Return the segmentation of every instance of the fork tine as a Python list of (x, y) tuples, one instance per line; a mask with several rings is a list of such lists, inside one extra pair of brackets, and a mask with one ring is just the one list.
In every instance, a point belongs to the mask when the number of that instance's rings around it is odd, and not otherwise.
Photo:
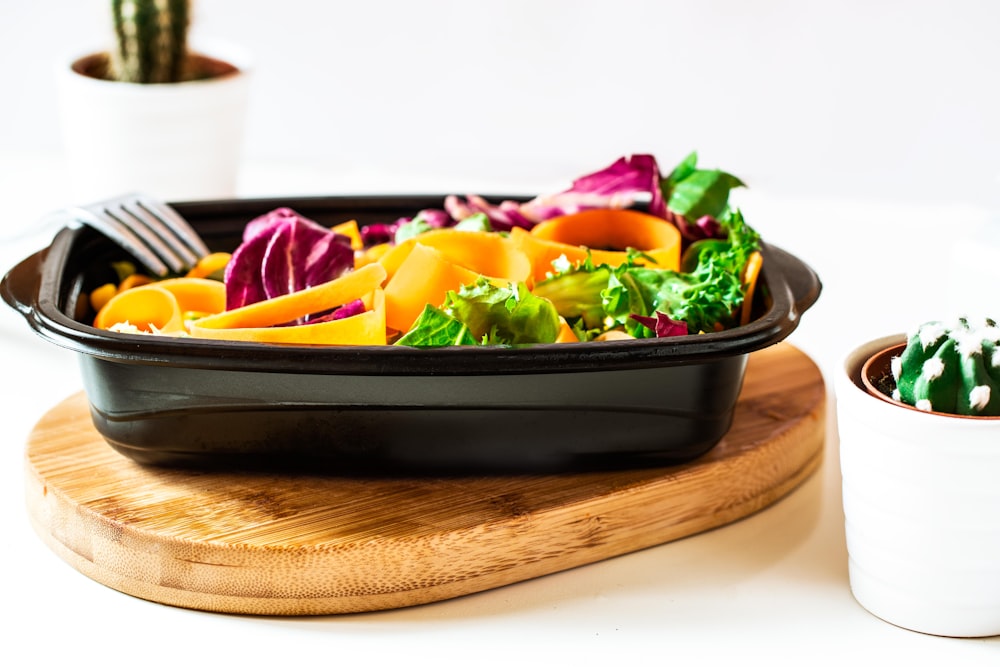
[(189, 268), (197, 262), (198, 257), (168, 224), (144, 205), (141, 199), (131, 197), (119, 201), (115, 207), (108, 207), (107, 212), (127, 224), (144, 226), (148, 233), (140, 233), (167, 264), (176, 271)]
[(153, 273), (161, 277), (171, 272), (182, 273), (196, 265), (201, 258), (207, 256), (210, 252), (195, 230), (170, 206), (142, 193), (133, 193), (85, 206), (72, 208), (67, 211), (77, 222), (91, 226), (116, 241), (128, 250)]
[(76, 221), (92, 227), (118, 243), (157, 276), (164, 276), (170, 272), (170, 268), (150, 246), (146, 241), (142, 239), (123, 222), (108, 214), (106, 209), (101, 205), (95, 205), (88, 207), (75, 207), (67, 209), (67, 213)]
[(172, 233), (170, 238), (175, 238), (182, 243), (194, 253), (195, 261), (210, 254), (210, 250), (196, 231), (190, 226), (188, 222), (169, 205), (145, 195), (139, 194), (134, 196), (136, 204), (163, 222)]
[(159, 232), (154, 229), (151, 223), (145, 220), (141, 213), (137, 214), (132, 212), (119, 201), (110, 201), (90, 210), (100, 219), (105, 220), (108, 225), (117, 225), (128, 230), (166, 265), (169, 271), (182, 272), (188, 263), (165, 242)]

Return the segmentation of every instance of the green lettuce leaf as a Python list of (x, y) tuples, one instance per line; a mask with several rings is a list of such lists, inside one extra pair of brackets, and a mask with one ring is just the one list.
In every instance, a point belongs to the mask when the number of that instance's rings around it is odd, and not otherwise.
[(456, 345), (478, 345), (477, 339), (471, 335), (468, 328), (465, 324), (436, 307), (426, 305), (423, 311), (409, 331), (396, 341), (396, 345), (419, 347), (440, 347)]
[(661, 180), (661, 188), (668, 210), (682, 215), (689, 220), (693, 221), (707, 215), (716, 218), (726, 213), (731, 190), (745, 185), (739, 178), (717, 169), (697, 169), (697, 152), (692, 152), (667, 176)]
[(489, 344), (516, 345), (538, 343), (551, 343), (556, 340), (560, 327), (559, 316), (553, 304), (547, 300), (531, 293), (524, 283), (512, 283), (505, 287), (497, 286), (481, 277), (475, 284), (463, 286), (458, 292), (449, 292), (444, 305), (445, 311), (468, 326), (471, 334)]
[(500, 288), (482, 277), (475, 284), (463, 286), (458, 292), (450, 290), (441, 309), (427, 305), (412, 327), (394, 344), (418, 347), (437, 347), (453, 345), (517, 345), (555, 342), (560, 328), (559, 316), (552, 303), (531, 293), (525, 284), (519, 283)]
[(572, 323), (578, 320), (582, 323), (578, 332), (594, 329), (599, 333), (605, 329), (605, 320), (607, 315), (604, 308), (602, 295), (613, 275), (613, 270), (606, 263), (596, 267), (588, 260), (578, 266), (567, 269), (535, 285), (534, 294), (551, 302), (558, 313)]
[(485, 213), (476, 213), (461, 220), (454, 225), (454, 229), (464, 231), (469, 231), (492, 232), (493, 228), (488, 217)]
[(395, 232), (393, 242), (396, 244), (401, 244), (408, 240), (433, 229), (430, 223), (418, 215), (412, 220), (399, 224)]
[(746, 224), (740, 210), (726, 212), (718, 222), (728, 237), (724, 239), (708, 239), (692, 244), (685, 253), (683, 271), (664, 270), (638, 264), (632, 259), (615, 269), (605, 264), (595, 266), (588, 260), (536, 284), (534, 293), (551, 301), (581, 339), (588, 340), (611, 328), (621, 327), (637, 338), (656, 336), (654, 331), (635, 318), (656, 318), (658, 313), (686, 324), (690, 333), (715, 330), (717, 324), (728, 327), (736, 324), (735, 316), (743, 301), (742, 271), (750, 254), (759, 248), (759, 234)]
[(619, 284), (608, 291), (618, 299), (609, 299), (609, 307), (616, 320), (622, 322), (629, 333), (637, 337), (649, 337), (653, 333), (629, 315), (652, 316), (661, 311), (673, 320), (685, 322), (690, 333), (713, 331), (717, 323), (727, 327), (734, 324), (734, 312), (743, 302), (743, 292), (740, 277), (711, 259), (691, 273), (668, 271), (637, 267), (626, 270), (618, 278)]
[(685, 250), (681, 260), (681, 270), (687, 272), (695, 271), (697, 267), (711, 257), (731, 271), (741, 274), (751, 254), (760, 248), (760, 234), (746, 223), (741, 211), (737, 209), (726, 213), (719, 221), (722, 229), (725, 233), (725, 238), (717, 239), (704, 239), (691, 243)]
[(686, 322), (691, 333), (713, 331), (717, 323), (727, 328), (736, 324), (736, 315), (745, 297), (741, 279), (743, 270), (750, 255), (761, 247), (759, 234), (746, 223), (740, 210), (725, 213), (720, 222), (727, 235), (726, 240), (710, 239), (692, 244), (685, 253), (682, 263), (682, 271), (666, 271), (640, 267), (626, 267), (616, 273), (617, 282), (611, 285), (605, 297), (605, 309), (618, 321), (624, 323), (628, 332), (639, 337), (650, 335), (650, 330), (628, 317), (632, 314), (651, 317), (659, 311), (674, 320)]

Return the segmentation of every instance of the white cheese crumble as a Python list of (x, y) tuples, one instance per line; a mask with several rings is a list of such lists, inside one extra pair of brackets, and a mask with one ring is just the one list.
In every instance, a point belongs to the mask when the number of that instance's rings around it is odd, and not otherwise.
[(143, 330), (127, 321), (115, 323), (107, 329), (112, 332), (135, 334), (154, 335), (161, 334), (161, 331), (154, 325), (150, 324), (150, 331)]
[(568, 271), (572, 268), (572, 264), (564, 253), (559, 256), (559, 257), (551, 261), (551, 265), (553, 268), (554, 272), (547, 272), (546, 277), (552, 277), (561, 273)]
[(147, 334), (148, 332), (140, 329), (134, 325), (127, 321), (123, 322), (119, 322), (114, 324), (107, 329), (110, 331), (119, 333), (142, 334)]

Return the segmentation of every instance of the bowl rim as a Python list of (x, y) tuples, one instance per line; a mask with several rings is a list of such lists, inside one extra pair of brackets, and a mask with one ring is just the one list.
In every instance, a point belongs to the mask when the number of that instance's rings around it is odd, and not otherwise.
[[(751, 352), (782, 341), (797, 328), (801, 314), (816, 302), (823, 287), (817, 274), (799, 258), (762, 240), (763, 265), (762, 278), (770, 304), (766, 311), (750, 323), (724, 331), (664, 339), (589, 342), (585, 345), (539, 344), (522, 347), (473, 347), (421, 348), (382, 346), (263, 345), (259, 343), (159, 337), (99, 330), (70, 316), (72, 283), (79, 277), (68, 275), (68, 263), (87, 247), (109, 247), (111, 243), (89, 228), (65, 228), (56, 233), (50, 245), (19, 263), (3, 279), (2, 297), (25, 317), (36, 333), (58, 345), (85, 354), (128, 363), (166, 363), (188, 367), (259, 371), (280, 365), (281, 372), (295, 367), (310, 373), (320, 368), (339, 373), (426, 375), (510, 374), (622, 369), (707, 362)], [(235, 214), (248, 221), (261, 212), (286, 205), (308, 216), (310, 210), (348, 211), (355, 207), (395, 207), (412, 212), (444, 200), (442, 195), (336, 195), (332, 196), (243, 199), (173, 203), (174, 207), (196, 227), (215, 216)]]

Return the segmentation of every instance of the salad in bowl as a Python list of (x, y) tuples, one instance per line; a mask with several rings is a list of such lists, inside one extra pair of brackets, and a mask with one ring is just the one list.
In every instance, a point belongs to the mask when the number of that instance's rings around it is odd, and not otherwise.
[(546, 344), (679, 336), (729, 329), (749, 322), (755, 286), (763, 261), (759, 235), (729, 203), (729, 192), (744, 183), (722, 170), (698, 168), (694, 152), (664, 176), (653, 155), (625, 156), (599, 171), (577, 178), (567, 190), (523, 201), (505, 200), (495, 204), (478, 195), (444, 197), (439, 208), (426, 208), (397, 219), (360, 225), (354, 218), (326, 226), (284, 205), (247, 221), (236, 249), (212, 253), (185, 275), (156, 279), (138, 273), (129, 261), (116, 264), (118, 278), (90, 292), (94, 326), (111, 331), (270, 343), (334, 345), (400, 345), (418, 347)]

